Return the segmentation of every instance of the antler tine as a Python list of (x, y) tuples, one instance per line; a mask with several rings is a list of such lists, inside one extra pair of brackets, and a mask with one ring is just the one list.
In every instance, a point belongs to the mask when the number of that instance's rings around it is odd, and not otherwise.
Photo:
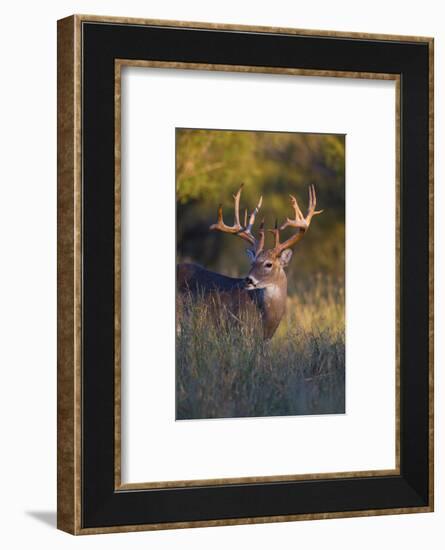
[[(298, 204), (297, 200), (293, 195), (289, 195), (291, 199), (291, 204), (294, 210), (295, 214), (295, 220), (288, 218), (286, 220), (280, 227), (279, 229), (282, 230), (290, 226), (292, 227), (296, 227), (295, 223), (300, 223), (300, 221), (305, 219)], [(310, 195), (310, 202), (311, 200), (311, 194)], [(311, 193), (310, 191), (308, 192)]]
[(225, 224), (223, 219), (222, 204), (219, 205), (218, 212), (217, 223), (210, 226), (209, 230), (218, 230), (224, 232), (231, 233), (235, 233), (239, 232), (242, 228), (239, 222), (239, 207), (240, 197), (243, 185), (242, 183), (237, 193), (233, 195), (234, 201), (234, 226), (229, 226)]
[(275, 223), (275, 228), (273, 229), (269, 229), (268, 231), (273, 234), (274, 234), (275, 240), (274, 249), (276, 249), (278, 250), (280, 246), (280, 238), (279, 231), (280, 233), (280, 228), (278, 228), (278, 221), (276, 218)]
[(264, 249), (265, 239), (265, 230), (264, 232), (265, 219), (263, 218), (260, 225), (259, 230), (259, 239), (256, 244), (255, 250), (255, 254), (257, 257), (259, 253)]
[(217, 223), (220, 224), (224, 224), (223, 219), (222, 204), (220, 204), (218, 208)]
[(236, 234), (251, 244), (256, 250), (257, 242), (251, 231), (257, 214), (262, 204), (262, 196), (260, 199), (257, 206), (250, 216), (249, 223), (247, 226), (247, 209), (245, 213), (244, 227), (240, 223), (239, 209), (241, 193), (244, 184), (241, 185), (237, 193), (233, 195), (234, 203), (234, 222), (233, 226), (229, 226), (224, 223), (221, 204), (218, 210), (218, 214), (217, 223), (210, 226), (209, 230), (219, 230), (219, 231), (231, 234)]
[[(261, 196), (257, 205), (250, 215), (248, 224), (245, 223), (245, 226), (244, 230), (240, 233), (240, 236), (245, 235), (252, 239), (252, 244), (254, 245), (255, 251), (257, 246), (257, 242), (253, 234), (252, 233), (252, 229), (255, 222), (256, 216), (258, 213), (262, 205), (262, 196)], [(245, 222), (246, 222), (247, 219), (247, 215), (245, 215)]]
[(247, 230), (250, 232), (255, 222), (256, 215), (257, 215), (262, 205), (262, 203), (263, 199), (261, 195), (258, 203), (254, 210), (252, 212), (249, 219), (249, 223), (247, 227)]
[(309, 203), (306, 217), (304, 217), (294, 196), (290, 195), (291, 199), (291, 204), (294, 210), (295, 215), (294, 219), (287, 218), (285, 223), (283, 223), (277, 231), (283, 230), (288, 227), (294, 227), (298, 229), (298, 232), (293, 235), (287, 240), (280, 244), (276, 234), (276, 238), (275, 249), (278, 255), (284, 250), (293, 246), (303, 237), (310, 225), (312, 217), (315, 215), (321, 214), (323, 210), (315, 211), (316, 203), (316, 194), (314, 185), (310, 185), (308, 190), (309, 194)]
[(240, 200), (242, 189), (244, 185), (242, 182), (239, 189), (235, 195), (233, 195), (234, 203), (234, 227), (241, 227), (240, 223), (239, 214), (239, 210)]

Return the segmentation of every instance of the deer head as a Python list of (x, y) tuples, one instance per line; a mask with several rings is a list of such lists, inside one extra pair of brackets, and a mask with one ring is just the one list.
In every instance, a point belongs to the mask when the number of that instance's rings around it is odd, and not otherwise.
[[(240, 237), (251, 245), (247, 252), (251, 262), (251, 268), (245, 280), (245, 288), (248, 290), (286, 287), (286, 276), (284, 270), (288, 265), (292, 257), (292, 247), (300, 241), (308, 230), (313, 216), (320, 214), (323, 210), (316, 211), (316, 197), (314, 185), (309, 186), (309, 204), (307, 213), (304, 217), (295, 197), (290, 195), (292, 207), (294, 211), (294, 218), (289, 218), (279, 227), (276, 221), (274, 229), (269, 230), (275, 237), (274, 247), (264, 250), (265, 241), (264, 218), (261, 222), (257, 239), (252, 232), (256, 217), (262, 205), (262, 197), (260, 197), (259, 202), (248, 218), (247, 208), (244, 215), (244, 224), (241, 226), (239, 213), (240, 199), (243, 186), (242, 184), (237, 193), (233, 195), (234, 201), (234, 224), (230, 227), (223, 222), (222, 205), (219, 206), (217, 223), (210, 226), (210, 230), (215, 230), (236, 235)], [(280, 244), (280, 231), (289, 227), (295, 228), (297, 231), (286, 240)]]

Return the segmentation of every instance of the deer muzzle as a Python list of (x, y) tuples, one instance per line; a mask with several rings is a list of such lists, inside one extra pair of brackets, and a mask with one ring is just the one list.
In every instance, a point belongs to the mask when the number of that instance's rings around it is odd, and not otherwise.
[(250, 276), (245, 278), (245, 288), (248, 290), (252, 290), (256, 288), (258, 283), (258, 282), (254, 277)]

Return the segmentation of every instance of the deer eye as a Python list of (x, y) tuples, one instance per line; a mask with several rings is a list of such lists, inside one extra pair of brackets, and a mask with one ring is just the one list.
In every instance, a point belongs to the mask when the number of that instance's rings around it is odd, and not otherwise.
[(267, 262), (264, 264), (266, 268), (270, 268), (272, 267), (272, 263), (271, 262)]

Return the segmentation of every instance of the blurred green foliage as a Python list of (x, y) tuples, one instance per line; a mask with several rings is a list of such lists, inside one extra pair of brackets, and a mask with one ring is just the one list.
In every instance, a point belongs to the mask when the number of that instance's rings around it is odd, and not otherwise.
[[(289, 271), (289, 291), (293, 292), (295, 276), (301, 281), (308, 280), (317, 273), (328, 274), (342, 279), (344, 275), (345, 248), (345, 139), (343, 135), (213, 130), (176, 129), (177, 254), (177, 262), (191, 261), (228, 275), (244, 276), (250, 267), (245, 252), (246, 245), (242, 240), (231, 235), (208, 231), (209, 225), (216, 221), (217, 207), (222, 203), (225, 222), (231, 225), (233, 221), (233, 193), (244, 183), (240, 211), (242, 220), (245, 208), (251, 211), (262, 194), (263, 206), (255, 224), (264, 216), (267, 228), (273, 228), (276, 219), (280, 223), (293, 214), (288, 194), (296, 195), (302, 212), (306, 212), (308, 201), (308, 185), (315, 184), (317, 196), (317, 208), (324, 209), (323, 214), (314, 218), (308, 233), (296, 247)], [(292, 230), (287, 228), (281, 239), (287, 238)], [(271, 246), (273, 238), (270, 233), (265, 244)]]

